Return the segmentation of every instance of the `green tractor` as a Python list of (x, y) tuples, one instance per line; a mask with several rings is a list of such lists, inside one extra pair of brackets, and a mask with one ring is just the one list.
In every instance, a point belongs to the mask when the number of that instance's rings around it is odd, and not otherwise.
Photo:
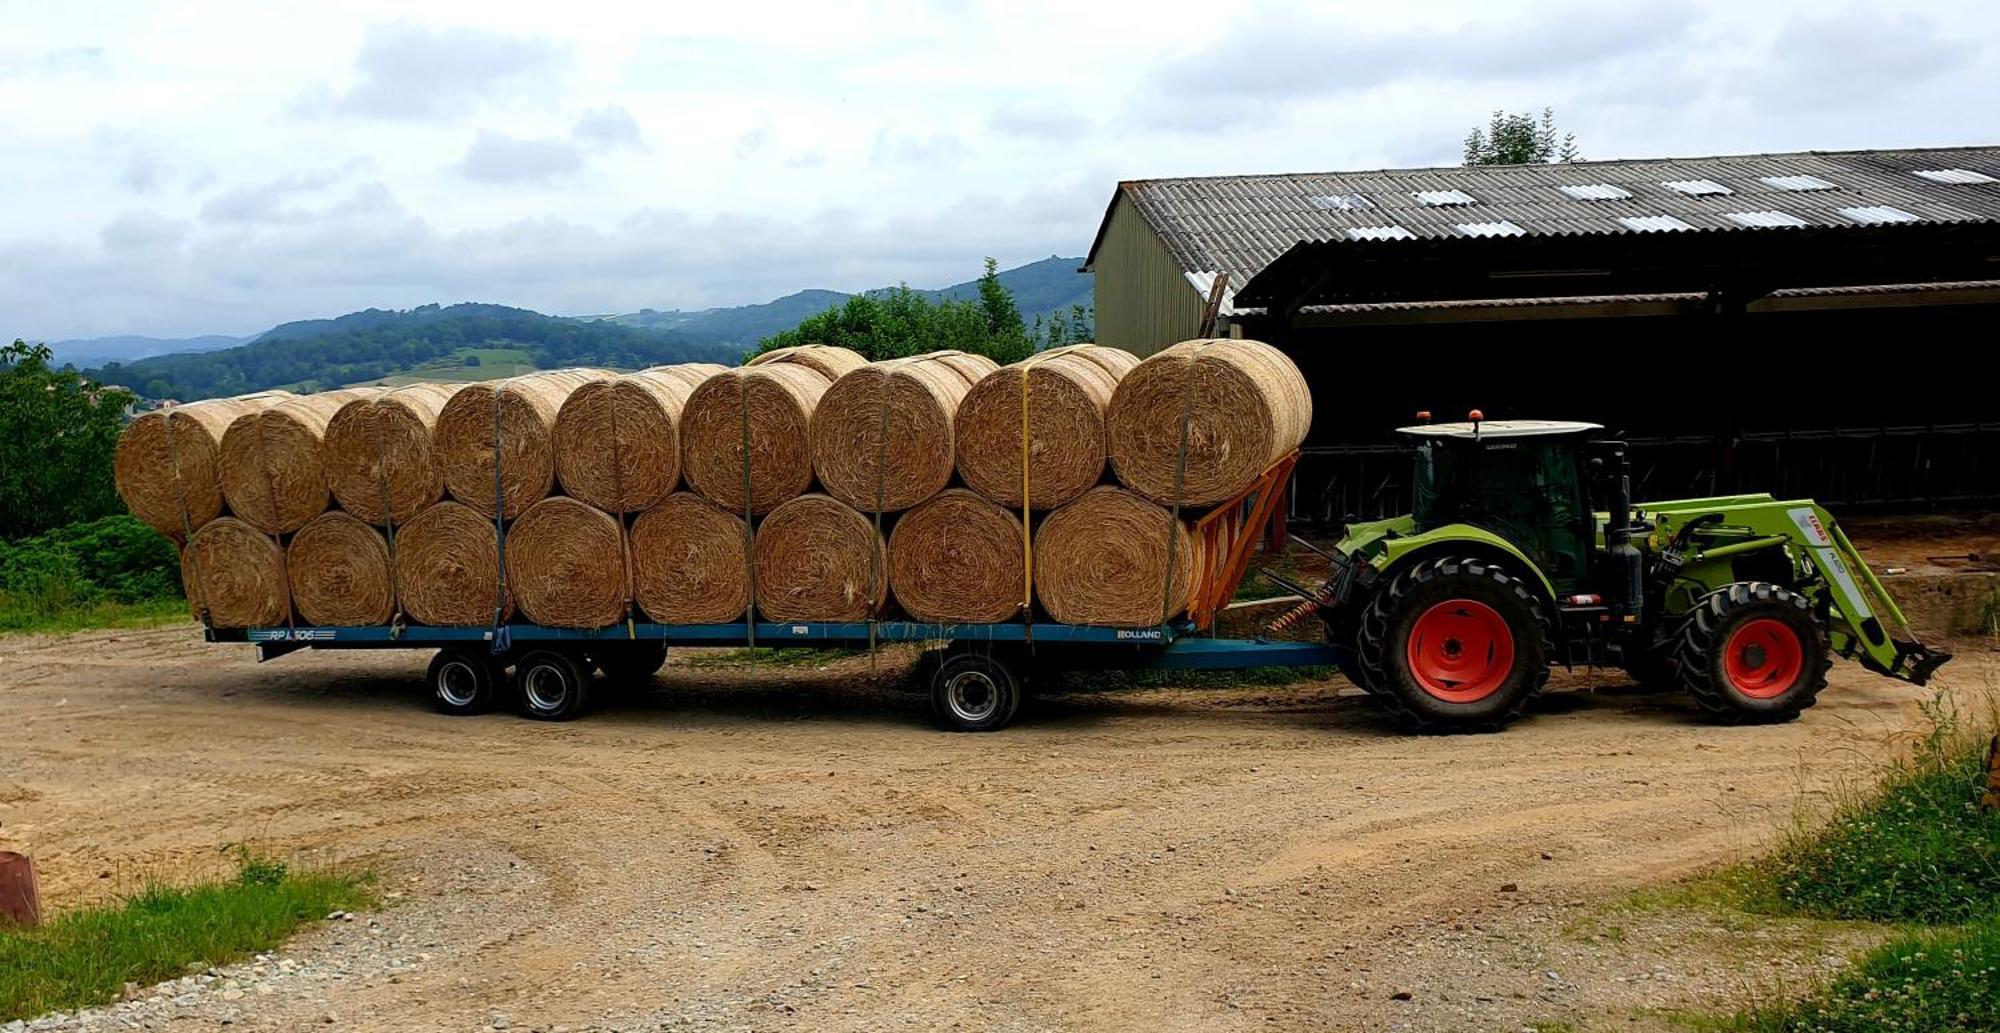
[(1950, 654), (1918, 643), (1901, 612), (1828, 513), (1812, 501), (1745, 495), (1633, 504), (1625, 443), (1598, 439), (1596, 424), (1528, 420), (1484, 421), (1476, 410), (1468, 421), (1400, 428), (1416, 440), (1413, 511), (1393, 519), (1350, 523), (1332, 551), (1333, 576), (1312, 592), (1350, 678), (1419, 731), (1452, 732), (1496, 731), (1514, 719), (1545, 684), (1553, 665), (1622, 668), (1648, 689), (1686, 691), (1711, 718), (1735, 724), (1789, 721), (1816, 701), (1834, 653), (1891, 677), (1922, 685)]

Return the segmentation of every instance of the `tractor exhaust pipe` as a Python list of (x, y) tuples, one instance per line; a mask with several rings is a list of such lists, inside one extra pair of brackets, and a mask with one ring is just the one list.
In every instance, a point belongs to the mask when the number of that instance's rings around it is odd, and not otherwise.
[(1631, 482), (1629, 461), (1625, 442), (1616, 440), (1605, 443), (1612, 462), (1611, 476), (1612, 490), (1604, 536), (1607, 558), (1607, 601), (1615, 618), (1623, 624), (1638, 624), (1643, 617), (1643, 554), (1632, 543)]

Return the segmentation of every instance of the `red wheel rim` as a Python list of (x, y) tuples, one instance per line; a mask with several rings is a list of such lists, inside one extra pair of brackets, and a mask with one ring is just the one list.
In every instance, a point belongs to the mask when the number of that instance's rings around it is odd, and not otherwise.
[(1750, 698), (1767, 699), (1779, 696), (1792, 687), (1804, 665), (1804, 649), (1797, 634), (1788, 624), (1773, 618), (1759, 618), (1744, 623), (1730, 635), (1724, 649), (1724, 672), (1735, 691)]
[(1410, 673), (1423, 692), (1448, 703), (1473, 703), (1492, 695), (1506, 681), (1515, 660), (1515, 646), (1512, 631), (1501, 614), (1489, 605), (1470, 599), (1454, 599), (1435, 605), (1420, 615), (1412, 625), (1405, 652)]

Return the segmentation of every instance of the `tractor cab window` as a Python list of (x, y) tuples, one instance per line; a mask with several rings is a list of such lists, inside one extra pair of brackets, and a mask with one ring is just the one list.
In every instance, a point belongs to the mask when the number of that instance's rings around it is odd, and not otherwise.
[(1418, 448), (1414, 477), (1413, 515), (1418, 532), (1450, 523), (1466, 523), (1489, 530), (1513, 543), (1560, 586), (1584, 577), (1591, 530), (1574, 442), (1564, 439), (1529, 438), (1476, 442), (1427, 442)]

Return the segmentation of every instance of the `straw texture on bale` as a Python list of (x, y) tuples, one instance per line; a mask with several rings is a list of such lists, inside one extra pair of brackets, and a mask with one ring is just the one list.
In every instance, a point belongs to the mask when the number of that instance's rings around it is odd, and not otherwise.
[(857, 352), (843, 347), (815, 344), (776, 349), (758, 354), (745, 361), (745, 366), (757, 366), (775, 363), (785, 363), (801, 365), (819, 372), (830, 382), (837, 380), (843, 375), (867, 364), (867, 359)]
[(205, 605), (212, 623), (221, 628), (267, 627), (287, 624), (291, 610), (283, 552), (273, 539), (241, 520), (223, 516), (198, 529), (182, 553), (182, 573), (191, 604), (198, 609)]
[(805, 364), (773, 362), (725, 371), (706, 380), (689, 397), (681, 419), (682, 473), (689, 487), (732, 512), (744, 511), (746, 453), (752, 512), (762, 515), (810, 490), (813, 478), (811, 431), (814, 412), (831, 381)]
[(747, 537), (743, 520), (693, 492), (678, 492), (636, 518), (630, 533), (634, 601), (652, 620), (663, 623), (723, 623), (741, 619), (750, 604)]
[[(498, 537), (492, 521), (466, 505), (445, 500), (420, 512), (398, 530), (395, 571), (396, 591), (404, 610), (418, 623), (441, 626), (483, 626), (494, 622), (496, 597), (500, 594)], [(502, 619), (512, 612), (511, 600), (504, 600), (500, 608)]]
[(323, 455), (323, 438), (332, 416), (346, 403), (373, 395), (372, 390), (348, 389), (298, 397), (235, 418), (223, 436), (220, 460), (221, 485), (232, 515), (269, 534), (290, 533), (327, 509), (331, 501)]
[[(1181, 342), (1144, 360), (1122, 379), (1108, 410), (1109, 457), (1121, 484), (1159, 503), (1199, 507), (1223, 502), (1249, 487), (1266, 468), (1301, 444), (1311, 423), (1312, 405), (1309, 389), (1293, 363), (1276, 349), (1257, 341), (1222, 339)], [(1187, 420), (1184, 480), (1176, 501), (1176, 472), (1182, 444), (1183, 415)]]
[(548, 627), (602, 628), (623, 620), (628, 597), (622, 525), (615, 517), (575, 499), (555, 495), (531, 506), (507, 531), (505, 564), (510, 589), (521, 612), (531, 621)]
[[(1187, 611), (1202, 568), (1196, 538), (1166, 510), (1120, 488), (1100, 486), (1048, 515), (1034, 534), (1033, 581), (1040, 604), (1056, 622), (1086, 625), (1140, 626), (1159, 623)], [(1174, 534), (1172, 588), (1167, 583), (1169, 525)]]
[(956, 372), (965, 382), (968, 388), (976, 384), (999, 368), (999, 364), (987, 356), (956, 350), (940, 350), (920, 356), (941, 363)]
[(445, 484), (432, 438), (440, 411), (461, 385), (434, 383), (418, 383), (354, 399), (339, 407), (327, 425), (322, 448), (328, 484), (336, 501), (344, 511), (371, 524), (405, 523), (423, 509), (443, 499)]
[[(603, 370), (568, 369), (535, 373), (507, 380), (476, 383), (462, 388), (445, 404), (438, 418), (434, 436), (447, 488), (452, 498), (491, 518), (498, 509), (503, 518), (512, 519), (549, 494), (555, 485), (554, 426), (561, 407), (570, 394), (582, 385), (612, 376)], [(497, 500), (494, 463), (497, 450), (500, 459), (501, 489)]]
[(889, 581), (898, 604), (916, 620), (959, 623), (996, 622), (1018, 616), (1024, 596), (1022, 527), (1017, 516), (969, 490), (951, 487), (900, 516), (889, 539)]
[(287, 548), (286, 561), (291, 598), (302, 620), (310, 624), (344, 626), (380, 625), (393, 617), (394, 603), (389, 551), (382, 533), (364, 521), (341, 511), (328, 511), (310, 521), (293, 536)]
[(828, 496), (813, 493), (785, 503), (765, 517), (756, 531), (756, 601), (763, 618), (774, 621), (859, 621), (879, 612), (887, 593), (885, 545), (867, 516)]
[(1004, 367), (974, 386), (959, 407), (955, 428), (958, 472), (971, 489), (1013, 510), (1021, 507), (1023, 482), (1022, 380), (1027, 379), (1027, 479), (1031, 510), (1053, 509), (1072, 500), (1102, 480), (1106, 459), (1106, 413), (1122, 376), (1139, 361), (1124, 351), (1085, 344), (1048, 353)]
[(636, 512), (652, 507), (671, 494), (679, 482), (681, 465), (679, 425), (688, 396), (705, 380), (726, 368), (715, 364), (695, 363), (657, 367), (581, 385), (563, 402), (555, 426), (556, 474), (565, 494), (614, 513)]
[(916, 505), (947, 486), (955, 466), (953, 423), (959, 405), (969, 389), (968, 378), (944, 358), (924, 355), (869, 364), (843, 376), (828, 389), (819, 404), (812, 423), (813, 466), (824, 492), (848, 505), (867, 512), (895, 512)]
[(239, 417), (297, 397), (287, 391), (271, 391), (233, 398), (208, 400), (151, 411), (135, 418), (122, 432), (115, 450), (114, 475), (117, 491), (133, 515), (178, 541), (222, 513), (224, 502), (219, 469), (221, 441), (230, 423)]

